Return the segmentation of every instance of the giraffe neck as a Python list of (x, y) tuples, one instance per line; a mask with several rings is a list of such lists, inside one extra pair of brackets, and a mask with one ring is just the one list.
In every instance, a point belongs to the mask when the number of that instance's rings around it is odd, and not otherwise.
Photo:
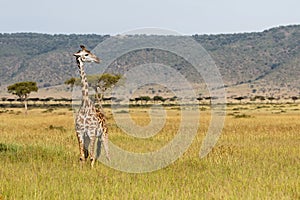
[(83, 62), (79, 59), (77, 59), (78, 67), (79, 67), (79, 71), (81, 79), (82, 93), (82, 103), (88, 103), (89, 98), (88, 95), (88, 84), (85, 71), (84, 72), (84, 67)]

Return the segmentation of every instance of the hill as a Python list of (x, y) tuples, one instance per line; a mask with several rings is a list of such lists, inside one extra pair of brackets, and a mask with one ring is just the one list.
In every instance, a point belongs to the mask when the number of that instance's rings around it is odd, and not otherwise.
[(274, 28), (258, 33), (227, 34), (215, 35), (195, 36), (195, 39), (202, 44), (214, 59), (221, 72), (224, 81), (229, 88), (242, 86), (246, 86), (254, 91), (260, 92), (278, 93), (279, 91), (292, 92), (299, 94), (300, 84), (299, 80), (300, 74), (300, 25), (294, 25), (292, 26), (285, 26)]
[(85, 44), (91, 48), (93, 48), (100, 42), (104, 40), (107, 36), (91, 35), (53, 35), (30, 33), (17, 33), (13, 34), (0, 34), (0, 76), (1, 84), (9, 84), (14, 82), (30, 80), (38, 82), (40, 87), (48, 87), (63, 84), (64, 80), (75, 75), (76, 70), (72, 53), (76, 52), (80, 44)]
[[(300, 25), (292, 25), (273, 28), (262, 32), (256, 33), (223, 34), (215, 35), (193, 35), (193, 38), (203, 46), (212, 57), (219, 69), (222, 76), (229, 95), (257, 95), (259, 94), (280, 96), (299, 95), (300, 87), (298, 76), (300, 78)], [(40, 88), (46, 88), (50, 93), (52, 88), (56, 88), (64, 83), (66, 79), (77, 75), (77, 67), (72, 54), (77, 51), (80, 44), (85, 44), (88, 48), (92, 49), (101, 42), (110, 37), (107, 35), (77, 35), (73, 34), (69, 35), (54, 35), (31, 33), (14, 33), (10, 34), (0, 34), (0, 73), (1, 95), (5, 95), (5, 87), (9, 84), (21, 81), (36, 81)], [(153, 55), (162, 60), (172, 60), (174, 66), (184, 74), (192, 76), (193, 74), (182, 60), (178, 60), (156, 50), (151, 51), (157, 51)], [(119, 63), (130, 63), (133, 65), (142, 61), (148, 56), (149, 49), (134, 53), (139, 56), (132, 60), (131, 53), (120, 58)]]

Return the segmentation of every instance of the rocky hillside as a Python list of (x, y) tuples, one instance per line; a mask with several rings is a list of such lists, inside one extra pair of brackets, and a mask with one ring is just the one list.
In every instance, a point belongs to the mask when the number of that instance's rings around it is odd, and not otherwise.
[(53, 35), (30, 33), (17, 33), (15, 34), (0, 34), (0, 81), (3, 86), (14, 82), (31, 80), (32, 81), (36, 81), (40, 87), (48, 87), (62, 84), (66, 79), (76, 75), (77, 68), (72, 54), (78, 50), (80, 44), (84, 44), (90, 48), (94, 48), (99, 43), (109, 36), (91, 35)]
[(231, 87), (248, 84), (252, 88), (256, 87), (258, 89), (264, 91), (268, 91), (272, 90), (273, 93), (279, 90), (293, 91), (299, 94), (300, 84), (299, 78), (300, 76), (300, 26), (290, 26), (275, 28), (258, 33), (233, 34), (196, 36), (194, 38), (204, 46), (214, 59), (220, 70), (224, 80), (228, 87)]
[[(274, 28), (258, 33), (223, 34), (215, 35), (195, 35), (192, 37), (205, 48), (215, 61), (222, 75), (227, 89), (229, 93), (246, 95), (253, 94), (265, 93), (269, 95), (299, 95), (300, 89), (300, 25), (294, 25)], [(0, 83), (2, 86), (2, 94), (5, 89), (5, 86), (12, 83), (22, 81), (36, 81), (40, 88), (50, 88), (58, 85), (62, 85), (65, 80), (76, 75), (77, 68), (72, 53), (78, 50), (79, 44), (85, 44), (88, 48), (92, 49), (98, 44), (111, 36), (91, 35), (52, 35), (32, 33), (15, 33), (11, 34), (0, 34)], [(185, 74), (192, 74), (182, 60), (173, 59), (179, 63), (173, 63), (179, 71)], [(170, 55), (158, 52), (156, 54), (152, 52), (152, 57), (153, 55), (163, 60), (170, 59), (165, 57)], [(146, 52), (150, 50), (146, 50), (141, 52), (136, 52), (141, 60), (149, 58)], [(124, 63), (133, 62), (129, 55), (124, 55), (120, 63)], [(135, 58), (134, 62), (139, 63), (140, 61)]]

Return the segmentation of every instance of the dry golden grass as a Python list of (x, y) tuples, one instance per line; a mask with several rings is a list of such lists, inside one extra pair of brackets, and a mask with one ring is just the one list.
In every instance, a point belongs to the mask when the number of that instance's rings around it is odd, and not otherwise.
[[(77, 141), (75, 136), (72, 110), (64, 109), (56, 109), (47, 113), (44, 109), (30, 109), (28, 117), (21, 113), (19, 109), (0, 110), (0, 198), (9, 199), (149, 199), (300, 199), (300, 147), (300, 106), (291, 104), (281, 105), (268, 105), (231, 105), (227, 107), (227, 115), (222, 135), (212, 152), (203, 159), (199, 159), (199, 151), (210, 120), (209, 108), (202, 109), (199, 131), (190, 148), (176, 161), (164, 169), (149, 173), (141, 174), (133, 174), (117, 171), (99, 163), (91, 170), (88, 164), (82, 168), (79, 167)], [(177, 109), (167, 108), (167, 121), (160, 133), (148, 139), (137, 139), (123, 133), (115, 124), (110, 110), (106, 110), (109, 119), (110, 141), (124, 149), (136, 152), (147, 152), (157, 150), (171, 140), (176, 132), (181, 117)], [(130, 112), (132, 119), (139, 125), (146, 126), (150, 121), (147, 108), (132, 108)]]

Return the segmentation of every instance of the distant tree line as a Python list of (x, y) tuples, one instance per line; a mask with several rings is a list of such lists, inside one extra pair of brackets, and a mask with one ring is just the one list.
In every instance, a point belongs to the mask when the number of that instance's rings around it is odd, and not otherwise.
[[(30, 102), (30, 107), (70, 107), (73, 101), (80, 101), (80, 99), (60, 98), (49, 97), (45, 98), (40, 98), (34, 97), (36, 98), (27, 98), (26, 103)], [(157, 95), (152, 97), (148, 96), (141, 96), (129, 99), (129, 103), (134, 106), (135, 105), (151, 105), (155, 104), (170, 105), (175, 105), (180, 103), (181, 99), (175, 96), (173, 97), (165, 97)], [(257, 96), (252, 98), (244, 97), (234, 97), (230, 99), (237, 101), (239, 104), (253, 102), (259, 101), (257, 102), (261, 103), (277, 103), (281, 99), (272, 97)], [(2, 102), (1, 106), (14, 107), (20, 107), (25, 101), (20, 98), (9, 98), (3, 97), (0, 99)], [(212, 100), (216, 99), (216, 97), (210, 97), (199, 97), (195, 99), (190, 99), (191, 102), (197, 101), (199, 105), (207, 105), (211, 104)], [(108, 106), (114, 103), (118, 103), (124, 101), (115, 97), (102, 97), (102, 105)], [(284, 99), (286, 103), (289, 99), (291, 103), (296, 103), (300, 98), (296, 96), (294, 96)], [(96, 102), (97, 101), (95, 97), (91, 95), (91, 99)], [(8, 104), (3, 105), (4, 102), (7, 102)]]
[[(33, 106), (47, 106), (51, 105), (56, 106), (70, 106), (71, 102), (77, 100), (65, 98), (55, 98), (51, 97), (43, 98), (29, 98), (30, 92), (38, 92), (37, 82), (21, 82), (13, 84), (7, 87), (7, 92), (17, 96), (19, 98), (9, 98), (3, 97), (1, 102), (9, 102), (9, 106), (15, 106), (12, 102), (20, 102), (24, 104), (25, 110), (25, 114), (27, 114), (27, 107), (28, 101), (33, 102)], [(122, 77), (120, 75), (104, 74), (99, 76), (92, 76), (88, 77), (91, 87), (95, 90), (96, 94), (95, 96), (91, 96), (91, 99), (98, 101), (102, 101), (102, 103), (109, 104), (123, 101), (114, 97), (104, 97), (104, 93), (108, 90), (112, 88), (120, 81)], [(150, 101), (153, 104), (165, 104), (166, 101), (170, 104), (177, 104), (181, 99), (176, 96), (165, 98), (167, 97), (156, 95), (152, 97), (148, 96), (141, 96), (129, 99), (129, 103), (137, 105), (147, 105)], [(232, 97), (230, 98), (237, 101), (240, 103), (248, 99), (247, 103), (248, 102), (260, 101), (262, 103), (266, 101), (270, 103), (278, 102), (281, 99), (278, 97), (257, 95), (253, 97), (241, 96)], [(211, 104), (212, 100), (217, 99), (216, 97), (204, 96), (200, 94), (198, 98), (194, 99), (191, 99), (191, 101), (197, 100), (199, 104)], [(70, 78), (64, 83), (71, 86), (80, 85), (80, 80), (75, 78)], [(293, 96), (283, 99), (286, 101), (291, 99), (294, 104), (300, 98), (297, 96)]]
[[(257, 100), (261, 102), (261, 103), (267, 101), (271, 103), (274, 103), (275, 100), (277, 102), (282, 99), (279, 97), (268, 96), (256, 95), (258, 96), (250, 97), (244, 96), (232, 97), (232, 99), (239, 101), (241, 103), (243, 102), (241, 101), (248, 99), (253, 102), (253, 101), (257, 101)], [(293, 103), (297, 103), (296, 102), (300, 97), (294, 96), (290, 96), (292, 97), (288, 97), (284, 98), (285, 101), (289, 100), (289, 99), (293, 101)]]

